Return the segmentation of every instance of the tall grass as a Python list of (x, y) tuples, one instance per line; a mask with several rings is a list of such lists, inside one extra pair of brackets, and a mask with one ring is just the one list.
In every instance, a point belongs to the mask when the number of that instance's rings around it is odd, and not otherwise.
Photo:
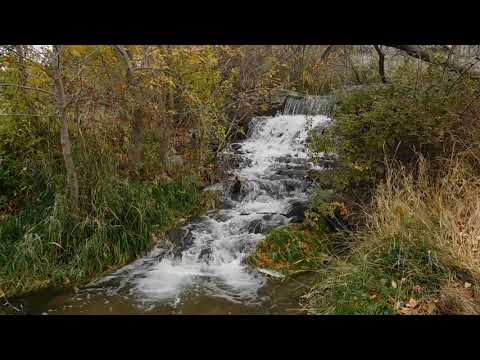
[(0, 224), (0, 288), (7, 296), (54, 284), (69, 284), (88, 280), (111, 268), (122, 265), (151, 249), (155, 239), (181, 219), (201, 211), (205, 206), (206, 194), (200, 191), (199, 185), (187, 180), (161, 184), (121, 180), (96, 162), (97, 170), (90, 172), (84, 168), (82, 173), (84, 178), (83, 184), (80, 213), (75, 215), (71, 213), (67, 197), (61, 192), (49, 194), (42, 203), (26, 209), (16, 214), (7, 215)]
[(364, 230), (355, 233), (356, 245), (348, 257), (338, 260), (332, 268), (321, 270), (321, 279), (306, 297), (310, 311), (317, 313), (387, 314), (392, 313), (410, 314), (435, 313), (480, 313), (480, 298), (478, 290), (480, 283), (479, 257), (480, 245), (480, 180), (459, 161), (451, 161), (445, 165), (445, 172), (443, 177), (432, 177), (429, 173), (430, 165), (421, 158), (415, 173), (400, 166), (393, 167), (389, 166), (385, 180), (379, 185), (369, 207), (365, 209), (366, 222)]

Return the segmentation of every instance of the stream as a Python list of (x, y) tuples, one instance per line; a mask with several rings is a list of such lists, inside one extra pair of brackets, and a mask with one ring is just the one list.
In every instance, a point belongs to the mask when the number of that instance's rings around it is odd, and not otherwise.
[(230, 165), (231, 180), (210, 186), (207, 190), (220, 192), (224, 198), (223, 206), (177, 227), (146, 256), (80, 289), (50, 289), (39, 291), (15, 300), (15, 306), (34, 314), (302, 314), (299, 298), (307, 289), (312, 276), (305, 275), (292, 278), (284, 278), (279, 274), (263, 269), (254, 269), (245, 262), (255, 250), (257, 242), (263, 239), (270, 230), (293, 221), (301, 221), (312, 187), (307, 175), (309, 170), (317, 168), (309, 162), (306, 145), (309, 130), (323, 125), (329, 120), (328, 115), (329, 100), (321, 97), (312, 97), (307, 99), (286, 99), (282, 115), (253, 118), (247, 139), (241, 142), (230, 144), (222, 155)]

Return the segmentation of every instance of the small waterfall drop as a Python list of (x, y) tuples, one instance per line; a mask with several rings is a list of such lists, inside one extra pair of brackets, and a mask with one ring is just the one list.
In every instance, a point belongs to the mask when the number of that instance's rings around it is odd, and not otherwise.
[(310, 96), (306, 95), (301, 97), (293, 96), (288, 96), (285, 100), (283, 114), (288, 115), (296, 115), (300, 114), (313, 115), (330, 115), (333, 109), (334, 103), (334, 96)]

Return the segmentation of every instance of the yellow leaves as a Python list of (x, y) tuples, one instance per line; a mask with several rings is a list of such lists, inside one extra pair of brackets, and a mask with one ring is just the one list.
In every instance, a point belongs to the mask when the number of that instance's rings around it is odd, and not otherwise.
[(71, 45), (67, 46), (67, 48), (72, 55), (76, 57), (79, 57), (83, 55), (87, 52), (89, 46), (85, 45)]
[(342, 203), (339, 208), (340, 215), (343, 217), (346, 217), (348, 214), (348, 210), (346, 206)]

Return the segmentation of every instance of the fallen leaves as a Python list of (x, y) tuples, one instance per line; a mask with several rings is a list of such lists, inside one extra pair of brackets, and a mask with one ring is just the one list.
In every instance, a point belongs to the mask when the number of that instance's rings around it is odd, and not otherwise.
[(409, 315), (418, 314), (418, 312), (416, 310), (419, 304), (419, 302), (413, 298), (409, 298), (411, 299), (402, 307), (399, 307), (398, 312), (398, 314), (405, 315)]

